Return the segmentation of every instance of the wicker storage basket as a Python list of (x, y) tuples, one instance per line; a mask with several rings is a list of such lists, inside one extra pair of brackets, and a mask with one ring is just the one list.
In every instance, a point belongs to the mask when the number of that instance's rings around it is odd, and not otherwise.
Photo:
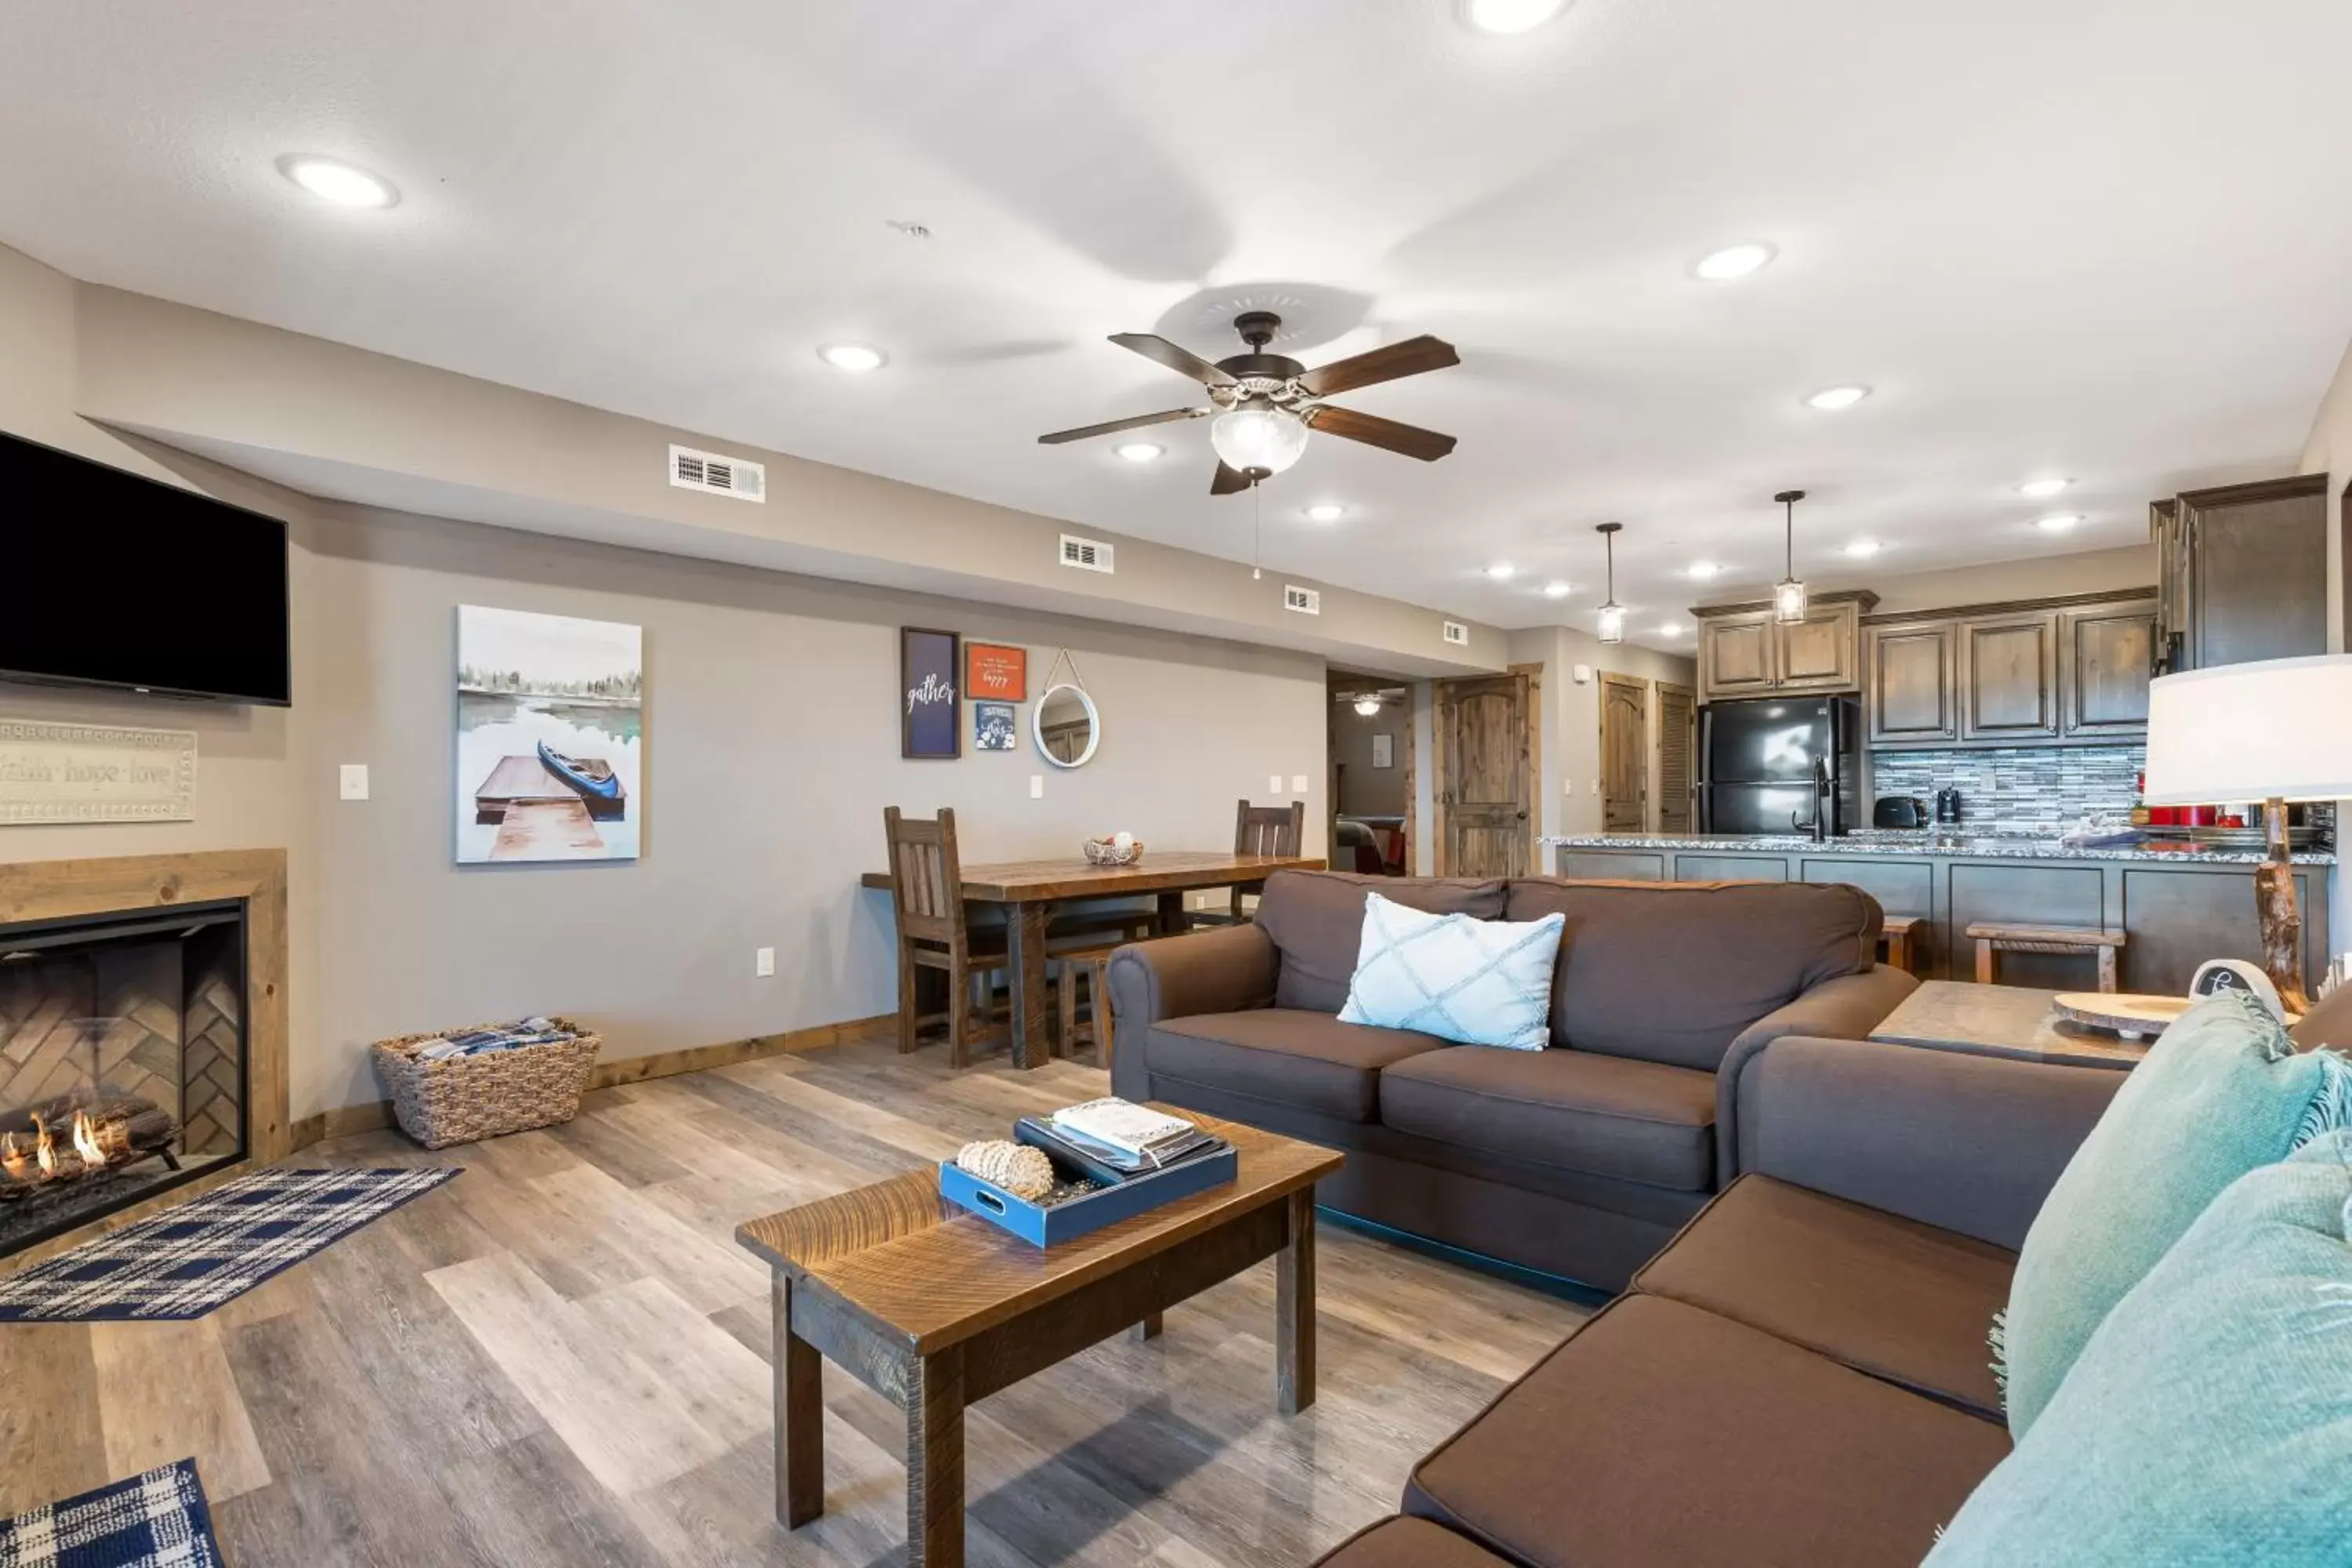
[(563, 1017), (550, 1016), (551, 1024), (572, 1034), (572, 1038), (428, 1061), (413, 1054), (417, 1044), (464, 1030), (414, 1035), (379, 1041), (371, 1048), (379, 1074), (390, 1091), (400, 1128), (423, 1146), (433, 1149), (562, 1122), (573, 1119), (602, 1040)]

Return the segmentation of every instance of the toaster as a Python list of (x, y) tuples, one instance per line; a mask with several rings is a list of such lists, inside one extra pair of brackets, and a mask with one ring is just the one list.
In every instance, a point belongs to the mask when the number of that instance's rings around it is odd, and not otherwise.
[(1873, 825), (1876, 828), (1916, 829), (1927, 827), (1930, 824), (1930, 809), (1926, 800), (1912, 796), (1885, 796), (1874, 801)]

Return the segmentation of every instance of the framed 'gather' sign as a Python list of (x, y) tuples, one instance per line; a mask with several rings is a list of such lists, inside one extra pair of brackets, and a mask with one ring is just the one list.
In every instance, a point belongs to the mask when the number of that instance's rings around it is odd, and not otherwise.
[(956, 633), (905, 626), (901, 631), (901, 702), (902, 757), (952, 760), (961, 756), (961, 709), (958, 687), (960, 637)]
[(976, 700), (1019, 702), (1025, 700), (1025, 647), (972, 642), (966, 644), (966, 695)]

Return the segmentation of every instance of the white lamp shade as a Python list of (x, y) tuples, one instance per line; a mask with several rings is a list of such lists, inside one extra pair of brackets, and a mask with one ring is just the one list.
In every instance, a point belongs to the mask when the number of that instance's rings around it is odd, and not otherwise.
[(1281, 409), (1246, 405), (1218, 416), (1212, 423), (1210, 433), (1213, 447), (1224, 465), (1244, 473), (1256, 469), (1277, 475), (1295, 464), (1307, 444), (1308, 427), (1296, 416)]
[(2150, 684), (2145, 801), (2159, 805), (2257, 801), (2275, 796), (2293, 802), (2352, 798), (2352, 655), (2327, 655), (2228, 665), (2158, 678)]

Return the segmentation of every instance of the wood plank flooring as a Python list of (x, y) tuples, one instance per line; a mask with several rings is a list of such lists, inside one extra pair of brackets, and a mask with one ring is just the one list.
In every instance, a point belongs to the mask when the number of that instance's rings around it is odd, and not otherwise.
[[(319, 1144), (298, 1163), (466, 1165), (467, 1173), (192, 1325), (0, 1326), (0, 1515), (188, 1454), (196, 1457), (228, 1555), (241, 1568), (362, 1564), (873, 1567), (904, 1561), (900, 1414), (830, 1366), (824, 1370), (826, 1516), (790, 1534), (772, 1520), (767, 1272), (730, 1241), (738, 1221), (933, 1161), (1021, 1114), (1106, 1092), (1105, 1074), (1079, 1063), (947, 1070), (939, 1047), (907, 1058), (872, 1043), (598, 1090), (572, 1125), (430, 1154), (383, 1131)], [(968, 1418), (969, 1562), (992, 1568), (1272, 1568), (1307, 1562), (1396, 1503), (1410, 1465), (1556, 1343), (1585, 1309), (1326, 1223), (1319, 1227), (1320, 1399), (1296, 1419), (1275, 1414), (1275, 1269), (1271, 1261), (1171, 1312), (1159, 1340), (1115, 1339), (974, 1406)]]

